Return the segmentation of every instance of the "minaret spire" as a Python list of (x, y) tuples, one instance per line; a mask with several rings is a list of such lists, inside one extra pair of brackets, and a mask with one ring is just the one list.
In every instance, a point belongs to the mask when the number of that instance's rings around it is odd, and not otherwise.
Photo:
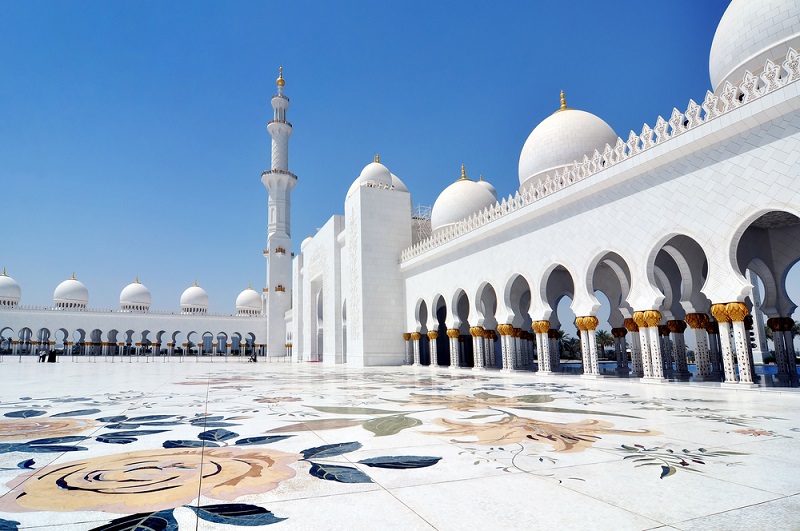
[(269, 121), (267, 128), (271, 137), (271, 169), (263, 172), (261, 179), (269, 194), (267, 214), (267, 245), (264, 255), (267, 261), (266, 285), (262, 293), (263, 309), (267, 317), (266, 337), (258, 341), (267, 344), (267, 352), (269, 356), (284, 356), (285, 332), (284, 315), (291, 307), (292, 263), (290, 221), (290, 193), (297, 183), (297, 177), (288, 170), (288, 142), (293, 130), (292, 124), (286, 120), (286, 116), (289, 106), (289, 98), (284, 95), (285, 81), (281, 65), (276, 81), (277, 93), (272, 97), (273, 119)]

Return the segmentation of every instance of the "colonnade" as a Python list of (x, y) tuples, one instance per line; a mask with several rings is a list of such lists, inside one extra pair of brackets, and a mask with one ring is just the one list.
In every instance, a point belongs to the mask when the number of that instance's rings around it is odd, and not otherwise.
[[(659, 381), (666, 378), (687, 379), (691, 376), (685, 338), (690, 329), (695, 341), (694, 360), (696, 370), (694, 377), (699, 381), (721, 380), (727, 385), (754, 385), (752, 346), (748, 335), (754, 321), (745, 302), (735, 302), (711, 304), (710, 313), (689, 313), (682, 319), (665, 320), (660, 311), (651, 309), (633, 312), (632, 317), (624, 319), (623, 326), (612, 328), (616, 361), (616, 374)], [(498, 324), (495, 331), (476, 326), (469, 328), (474, 356), (474, 370), (481, 370), (495, 367), (495, 341), (500, 343), (500, 368), (509, 371), (533, 369), (535, 358), (539, 374), (549, 374), (560, 371), (560, 354), (559, 330), (552, 328), (549, 320), (534, 320), (532, 326), (533, 334), (506, 323)], [(797, 385), (796, 358), (792, 333), (793, 320), (789, 317), (768, 319), (767, 324), (773, 333), (779, 382), (784, 385)], [(596, 330), (600, 321), (593, 314), (575, 318), (580, 341), (583, 375), (600, 376)], [(428, 331), (425, 337), (420, 331), (403, 333), (405, 344), (405, 361), (407, 365), (422, 366), (422, 343), (427, 336), (430, 352), (430, 367), (437, 368), (439, 331)], [(447, 329), (450, 368), (459, 368), (459, 339), (462, 335), (458, 329)]]

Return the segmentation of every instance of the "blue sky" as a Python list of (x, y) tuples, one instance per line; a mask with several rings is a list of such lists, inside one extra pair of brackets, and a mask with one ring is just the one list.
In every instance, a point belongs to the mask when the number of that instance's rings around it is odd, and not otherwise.
[(414, 204), (432, 205), (438, 193), (459, 176), (462, 161), (472, 177), (482, 173), (504, 196), (516, 190), (519, 152), (530, 131), (559, 106), (559, 90), (565, 89), (568, 105), (600, 115), (622, 136), (703, 96), (709, 87), (708, 56), (713, 34), (728, 0), (674, 0), (667, 2), (247, 2), (53, 2), (1, 2), (4, 29), (0, 34), (0, 176), (4, 227), (0, 262), (23, 287), (23, 304), (50, 304), (54, 287), (74, 271), (90, 290), (92, 307), (117, 307), (120, 290), (137, 275), (152, 290), (155, 309), (176, 309), (181, 292), (196, 279), (210, 294), (212, 311), (232, 312), (236, 295), (250, 283), (258, 290), (264, 283), (267, 194), (259, 174), (270, 166), (270, 139), (266, 129), (278, 66), (283, 64), (294, 134), (290, 143), (290, 168), (300, 179), (291, 199), (294, 248), (333, 214), (341, 212), (346, 189), (375, 154), (409, 186)]

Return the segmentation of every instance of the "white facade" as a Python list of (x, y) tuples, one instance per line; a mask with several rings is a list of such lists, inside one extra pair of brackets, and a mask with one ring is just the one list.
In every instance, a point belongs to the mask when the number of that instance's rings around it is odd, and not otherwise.
[[(699, 104), (693, 100), (620, 139), (602, 118), (568, 106), (563, 93), (552, 115), (533, 128), (519, 156), (519, 188), (500, 200), (493, 185), (468, 178), (465, 170), (439, 195), (429, 220), (412, 211), (410, 190), (376, 156), (355, 179), (344, 200), (342, 214), (333, 215), (316, 234), (305, 239), (295, 257), (291, 251), (290, 196), (298, 178), (288, 170), (288, 141), (294, 128), (285, 118), (289, 105), (281, 73), (268, 129), (272, 138), (272, 167), (261, 175), (269, 194), (266, 286), (257, 310), (257, 293), (243, 292), (237, 302), (237, 316), (215, 321), (204, 313), (207, 303), (193, 286), (181, 305), (185, 316), (165, 318), (169, 326), (141, 322), (149, 330), (217, 330), (242, 335), (232, 330), (253, 325), (247, 333), (273, 356), (291, 353), (297, 360), (365, 366), (407, 364), (485, 369), (559, 371), (560, 353), (558, 302), (568, 296), (579, 333), (582, 373), (598, 377), (601, 351), (596, 342), (600, 291), (608, 298), (618, 373), (658, 380), (668, 377), (686, 378), (691, 360), (698, 379), (720, 379), (731, 385), (752, 385), (754, 349), (760, 362), (765, 345), (760, 328), (763, 321), (771, 328), (779, 381), (790, 383), (797, 379), (790, 319), (797, 305), (785, 293), (785, 274), (800, 258), (800, 193), (797, 188), (800, 137), (800, 5), (788, 0), (733, 0), (719, 25), (710, 56), (711, 88)], [(0, 291), (0, 328), (21, 314), (14, 286), (5, 280), (7, 295)], [(84, 308), (89, 298), (70, 282), (61, 301), (69, 308)], [(149, 299), (134, 285), (137, 297), (127, 308), (144, 308)], [(694, 360), (687, 359), (686, 335), (693, 337)], [(115, 313), (104, 326), (118, 328)], [(154, 319), (135, 313), (128, 318)]]

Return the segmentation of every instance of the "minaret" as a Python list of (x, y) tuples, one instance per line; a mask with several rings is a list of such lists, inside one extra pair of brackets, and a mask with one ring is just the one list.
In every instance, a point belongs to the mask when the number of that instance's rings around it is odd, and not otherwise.
[(288, 142), (293, 130), (292, 126), (286, 119), (286, 112), (289, 107), (289, 100), (283, 93), (285, 84), (281, 66), (279, 76), (276, 81), (277, 93), (272, 97), (271, 104), (275, 113), (267, 128), (272, 138), (271, 169), (263, 172), (261, 180), (267, 189), (269, 195), (267, 248), (264, 252), (267, 262), (266, 289), (262, 292), (267, 319), (267, 355), (272, 356), (283, 356), (285, 352), (285, 332), (284, 315), (291, 307), (292, 256), (291, 251), (290, 218), (290, 194), (297, 182), (297, 177), (288, 170)]

